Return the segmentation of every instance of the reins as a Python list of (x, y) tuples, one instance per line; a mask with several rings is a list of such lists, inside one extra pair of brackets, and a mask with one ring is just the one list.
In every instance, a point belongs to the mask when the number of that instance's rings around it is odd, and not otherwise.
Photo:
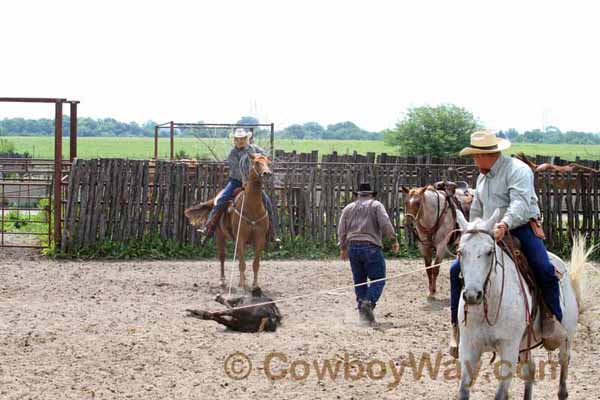
[[(501, 242), (497, 246), (495, 238), (490, 232), (480, 229), (465, 230), (462, 234), (484, 234), (490, 237), (494, 243), (494, 249), (485, 281), (483, 287), (483, 307), (484, 315), (483, 320), (491, 327), (495, 326), (498, 321), (502, 304), (505, 286), (505, 279), (506, 271), (504, 259), (504, 253), (515, 254), (514, 242), (511, 234), (507, 231), (507, 243)], [(537, 341), (533, 327), (533, 315), (526, 297), (527, 290), (523, 281), (523, 277), (517, 266), (518, 260), (514, 259), (515, 266), (521, 294), (524, 300), (525, 317), (527, 336), (527, 348), (520, 351), (526, 352), (540, 345), (532, 346), (532, 338)], [(502, 280), (498, 305), (493, 323), (490, 321), (489, 316), (487, 293), (489, 287), (491, 283), (490, 279), (492, 270), (498, 266), (502, 268)], [(467, 325), (468, 308), (468, 304), (464, 305), (464, 324)], [(502, 261), (499, 261), (497, 251), (500, 249)], [(457, 255), (460, 263), (460, 250)], [(532, 292), (532, 301), (534, 294)]]
[[(484, 315), (483, 320), (485, 320), (489, 326), (495, 326), (498, 321), (503, 298), (505, 283), (505, 278), (504, 251), (500, 248), (502, 255), (502, 262), (499, 261), (497, 253), (498, 246), (496, 245), (496, 241), (493, 235), (486, 230), (478, 229), (471, 229), (463, 232), (463, 234), (484, 234), (490, 236), (494, 244), (494, 250), (490, 262), (487, 274), (483, 286), (483, 305)], [(492, 270), (496, 270), (496, 266), (500, 266), (502, 270), (502, 279), (500, 296), (493, 324), (489, 318), (487, 292), (491, 282), (490, 279)], [(467, 325), (468, 308), (468, 304), (465, 304), (464, 311), (464, 324)], [(462, 264), (460, 261), (460, 250), (457, 255), (462, 270)]]

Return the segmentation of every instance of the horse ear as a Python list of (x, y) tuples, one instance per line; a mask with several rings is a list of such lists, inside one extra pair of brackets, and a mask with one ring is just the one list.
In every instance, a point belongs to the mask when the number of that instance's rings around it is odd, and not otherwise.
[(402, 192), (405, 192), (403, 193), (407, 194), (409, 193), (409, 189), (407, 188), (403, 185), (402, 186)]
[(447, 195), (452, 196), (454, 196), (456, 191), (456, 184), (452, 182), (447, 182), (445, 183), (445, 187), (444, 189)]
[(488, 221), (486, 221), (486, 230), (490, 231), (490, 233), (493, 229), (495, 224), (499, 222), (501, 218), (501, 213), (500, 209), (496, 209)]
[(461, 230), (466, 230), (468, 222), (462, 212), (458, 209), (456, 209), (456, 216), (458, 225)]

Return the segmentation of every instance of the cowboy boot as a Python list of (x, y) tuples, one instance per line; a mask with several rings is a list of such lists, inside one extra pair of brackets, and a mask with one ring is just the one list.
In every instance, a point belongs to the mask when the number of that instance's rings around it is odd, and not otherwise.
[(225, 207), (219, 209), (214, 212), (211, 218), (207, 219), (203, 227), (198, 230), (201, 233), (206, 236), (207, 239), (213, 236), (216, 228), (216, 226), (225, 210)]
[(548, 309), (543, 311), (542, 330), (542, 339), (544, 348), (549, 351), (553, 351), (566, 341), (568, 337), (568, 333), (566, 329)]
[(452, 331), (450, 336), (449, 345), (450, 346), (449, 351), (450, 354), (453, 358), (458, 359), (459, 353), (459, 341), (460, 343), (459, 329), (458, 325), (454, 324), (452, 324)]
[(375, 325), (375, 319), (373, 311), (374, 307), (371, 301), (367, 300), (361, 300), (359, 303), (359, 316), (361, 321), (371, 326)]

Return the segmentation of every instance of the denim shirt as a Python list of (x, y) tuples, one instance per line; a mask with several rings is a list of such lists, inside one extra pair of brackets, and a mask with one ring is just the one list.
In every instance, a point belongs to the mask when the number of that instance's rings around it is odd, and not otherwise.
[(514, 229), (527, 223), (530, 218), (539, 218), (540, 214), (537, 197), (534, 187), (534, 175), (529, 166), (517, 159), (501, 154), (487, 174), (480, 174), (478, 178), (474, 197), (470, 212), (471, 221), (477, 218), (489, 219), (497, 208), (501, 210), (502, 220), (510, 229)]
[(250, 154), (258, 153), (259, 154), (267, 154), (264, 150), (258, 146), (253, 144), (248, 144), (242, 149), (238, 149), (236, 146), (232, 149), (228, 157), (227, 161), (229, 168), (229, 172), (230, 178), (243, 182), (242, 169), (241, 171), (240, 161), (245, 155)]

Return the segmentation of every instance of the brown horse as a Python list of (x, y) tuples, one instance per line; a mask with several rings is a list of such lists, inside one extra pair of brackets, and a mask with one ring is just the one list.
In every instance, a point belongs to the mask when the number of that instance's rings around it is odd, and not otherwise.
[[(457, 185), (451, 182), (438, 182), (435, 187), (430, 185), (425, 187), (408, 189), (402, 185), (402, 189), (405, 194), (404, 201), (406, 224), (414, 227), (419, 251), (424, 259), (426, 268), (432, 265), (433, 252), (435, 249), (435, 256), (434, 265), (439, 264), (446, 253), (448, 243), (452, 240), (450, 233), (456, 229), (456, 207), (468, 215), (473, 197), (466, 187), (457, 188)], [(440, 269), (439, 265), (427, 269), (429, 298), (433, 298), (436, 293), (436, 284)]]
[[(250, 154), (251, 163), (248, 178), (243, 190), (235, 198), (227, 210), (221, 217), (215, 231), (215, 242), (221, 267), (220, 285), (225, 287), (225, 245), (227, 240), (237, 241), (237, 251), (236, 255), (239, 261), (240, 276), (239, 281), (239, 287), (247, 289), (245, 274), (246, 265), (245, 260), (245, 250), (247, 245), (252, 244), (254, 248), (253, 270), (254, 276), (252, 288), (257, 288), (261, 254), (266, 246), (269, 227), (269, 218), (262, 198), (263, 186), (263, 178), (271, 177), (272, 173), (269, 166), (271, 161), (267, 156), (256, 154)], [(214, 198), (204, 203), (186, 209), (185, 214), (195, 226), (203, 224), (214, 203)]]
[(571, 163), (567, 165), (561, 166), (548, 163), (544, 163), (537, 165), (528, 159), (523, 152), (518, 152), (515, 157), (520, 160), (527, 164), (534, 172), (554, 172), (565, 173), (581, 171), (588, 172), (599, 172), (598, 170), (575, 163)]

